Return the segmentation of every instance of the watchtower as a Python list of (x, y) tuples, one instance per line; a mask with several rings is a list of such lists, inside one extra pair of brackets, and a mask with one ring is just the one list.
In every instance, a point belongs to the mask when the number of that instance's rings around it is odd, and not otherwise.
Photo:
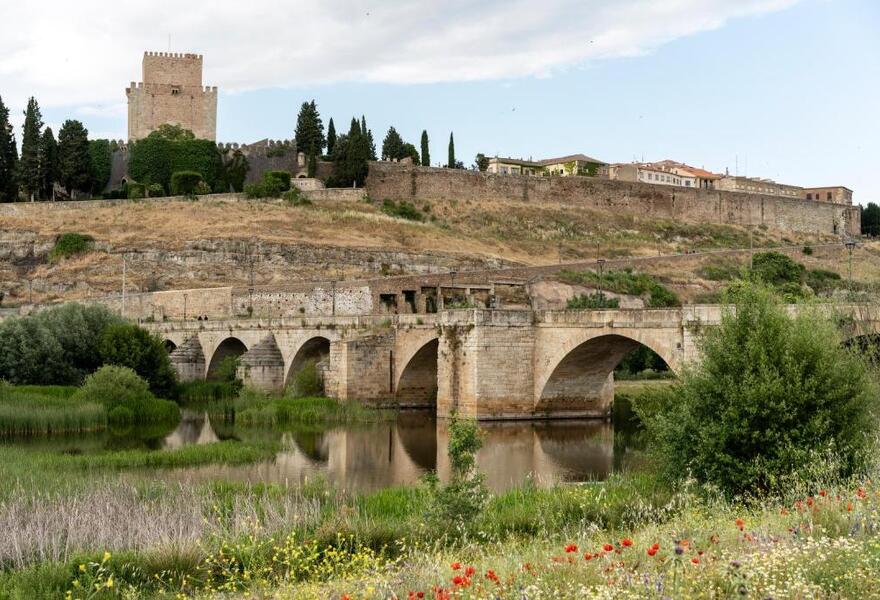
[(217, 87), (203, 86), (202, 81), (203, 56), (189, 53), (145, 52), (142, 63), (142, 82), (132, 82), (126, 93), (128, 100), (128, 140), (137, 140), (143, 138), (163, 124), (175, 124), (192, 131), (197, 138), (216, 140), (216, 121)]

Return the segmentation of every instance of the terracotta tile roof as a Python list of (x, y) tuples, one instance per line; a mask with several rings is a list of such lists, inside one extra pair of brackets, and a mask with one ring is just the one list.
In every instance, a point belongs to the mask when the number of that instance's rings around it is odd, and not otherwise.
[(601, 165), (608, 165), (605, 162), (588, 156), (583, 154), (575, 154), (555, 158), (543, 159), (536, 162), (542, 165), (557, 164), (569, 162), (578, 161), (598, 164)]

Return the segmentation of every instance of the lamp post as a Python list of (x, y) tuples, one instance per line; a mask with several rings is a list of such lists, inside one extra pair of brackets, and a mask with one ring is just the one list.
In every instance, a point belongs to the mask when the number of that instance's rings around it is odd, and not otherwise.
[(187, 319), (187, 304), (188, 294), (184, 292), (183, 297), (184, 301), (183, 316), (183, 320), (186, 321)]
[(852, 294), (852, 260), (853, 250), (856, 245), (856, 241), (850, 239), (845, 242), (845, 246), (848, 251), (848, 265), (849, 293)]
[(598, 284), (598, 293), (600, 301), (604, 304), (603, 299), (603, 292), (602, 288), (603, 274), (603, 268), (605, 263), (605, 259), (601, 258), (597, 258), (597, 265), (599, 273)]

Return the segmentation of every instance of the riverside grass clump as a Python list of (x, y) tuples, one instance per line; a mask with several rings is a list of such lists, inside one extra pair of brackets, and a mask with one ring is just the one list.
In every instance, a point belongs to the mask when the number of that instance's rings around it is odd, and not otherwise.
[(90, 432), (104, 430), (107, 424), (107, 411), (101, 404), (94, 402), (83, 402), (71, 398), (77, 388), (65, 386), (16, 386), (0, 381), (0, 437), (47, 435)]
[(177, 404), (171, 401), (155, 398), (149, 389), (148, 383), (128, 367), (105, 365), (87, 377), (83, 384), (72, 397), (74, 401), (82, 403), (97, 403), (106, 408), (108, 420), (115, 425), (173, 422), (179, 420), (179, 410)]
[(739, 282), (730, 298), (734, 307), (724, 311), (720, 326), (705, 329), (699, 341), (700, 363), (683, 368), (676, 383), (644, 396), (634, 405), (649, 434), (651, 452), (670, 481), (691, 473), (701, 483), (713, 485), (729, 496), (756, 497), (780, 493), (801, 481), (862, 475), (868, 471), (877, 445), (879, 394), (876, 371), (863, 356), (843, 345), (844, 340), (833, 319), (805, 305), (792, 317), (769, 288), (756, 284)]
[(265, 425), (280, 426), (299, 423), (314, 424), (335, 424), (379, 421), (393, 418), (394, 412), (374, 409), (355, 401), (343, 402), (332, 398), (322, 397), (300, 397), (290, 394), (279, 397), (245, 387), (233, 403), (231, 409), (226, 405), (223, 410), (224, 418), (233, 420), (238, 425)]

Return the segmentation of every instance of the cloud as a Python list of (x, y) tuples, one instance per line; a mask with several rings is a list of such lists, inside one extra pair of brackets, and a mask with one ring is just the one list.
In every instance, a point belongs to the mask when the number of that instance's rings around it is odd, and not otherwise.
[(358, 81), (402, 84), (466, 81), (545, 76), (595, 60), (643, 54), (676, 38), (720, 27), (727, 21), (786, 8), (799, 0), (542, 0), (484, 0), (480, 2), (460, 0), (335, 0), (280, 2), (267, 0), (236, 1), (206, 0), (131, 2), (49, 0), (44, 2), (7, 2), (4, 8), (4, 35), (0, 37), (0, 94), (12, 108), (23, 107), (28, 96), (35, 95), (43, 106), (86, 106), (116, 112), (127, 84), (140, 79), (140, 59), (144, 50), (168, 50), (170, 36), (172, 51), (205, 54), (205, 83), (230, 91), (341, 81)]

